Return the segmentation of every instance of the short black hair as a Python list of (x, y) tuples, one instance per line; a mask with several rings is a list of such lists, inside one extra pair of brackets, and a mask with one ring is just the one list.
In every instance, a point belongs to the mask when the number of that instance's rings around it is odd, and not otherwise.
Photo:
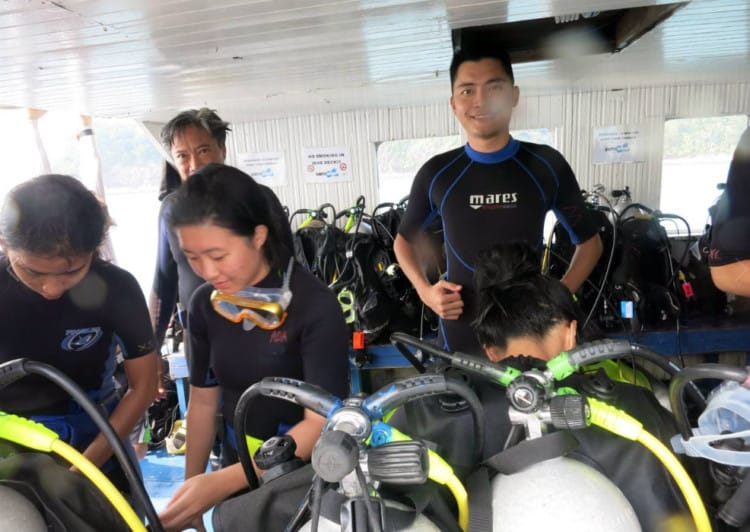
[(478, 315), (472, 324), (481, 345), (505, 348), (509, 339), (528, 336), (542, 339), (556, 324), (580, 319), (580, 312), (569, 290), (559, 280), (541, 273), (539, 256), (527, 243), (516, 242), (508, 244), (497, 245), (479, 254), (474, 275), (474, 282), (479, 295)]
[(515, 83), (513, 68), (509, 54), (504, 50), (488, 44), (479, 42), (468, 43), (464, 46), (455, 50), (449, 69), (451, 86), (453, 88), (459, 67), (465, 62), (470, 61), (479, 61), (483, 59), (493, 59), (499, 62), (513, 84)]
[(109, 223), (106, 209), (93, 193), (75, 178), (67, 175), (49, 174), (34, 178), (15, 187), (7, 194), (0, 213), (0, 238), (8, 248), (51, 257), (64, 257), (95, 252), (104, 239)]
[(267, 196), (270, 190), (258, 184), (252, 177), (233, 167), (212, 162), (191, 175), (173, 194), (171, 210), (168, 216), (168, 224), (173, 228), (189, 225), (198, 225), (209, 223), (229, 230), (238, 236), (253, 237), (257, 225), (265, 225), (269, 230), (263, 249), (266, 257), (272, 268), (282, 268), (286, 265), (281, 262), (289, 257), (291, 251), (282, 239), (283, 229), (272, 211), (271, 202)]
[(171, 151), (175, 135), (190, 127), (194, 127), (201, 128), (207, 131), (217, 143), (219, 147), (224, 148), (226, 141), (226, 133), (231, 130), (228, 122), (221, 119), (215, 111), (206, 107), (198, 109), (191, 109), (181, 112), (170, 120), (161, 130), (161, 139), (164, 146)]

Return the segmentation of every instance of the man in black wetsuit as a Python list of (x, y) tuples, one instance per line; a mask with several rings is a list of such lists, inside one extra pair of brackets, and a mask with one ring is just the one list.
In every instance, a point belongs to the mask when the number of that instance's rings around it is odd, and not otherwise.
[[(514, 84), (512, 66), (506, 52), (475, 47), (456, 51), (450, 69), (452, 86), (451, 107), (469, 138), (466, 146), (435, 156), (420, 169), (413, 183), (406, 212), (394, 245), (398, 262), (425, 304), (435, 311), (441, 319), (440, 335), (444, 348), (478, 355), (482, 352), (470, 327), (476, 299), (472, 284), (472, 277), (478, 252), (495, 244), (521, 240), (538, 249), (542, 244), (543, 225), (546, 213), (552, 209), (577, 246), (570, 265), (562, 281), (573, 293), (579, 288), (594, 268), (602, 251), (602, 245), (595, 225), (587, 212), (574, 174), (562, 155), (551, 147), (518, 141), (510, 137), (509, 128), (512, 109), (518, 102), (519, 90)], [(421, 235), (437, 216), (442, 219), (447, 265), (446, 277), (433, 284), (426, 278), (419, 263)]]
[[(172, 201), (171, 193), (164, 198), (159, 215), (157, 263), (149, 306), (158, 346), (163, 343), (168, 324), (178, 300), (186, 312), (193, 292), (205, 281), (194, 273), (179, 245), (176, 234), (168, 229), (166, 222)], [(182, 111), (165, 125), (161, 133), (161, 140), (171, 154), (175, 165), (182, 180), (209, 163), (224, 163), (226, 156), (226, 133), (230, 131), (229, 123), (224, 121), (212, 110), (205, 108)], [(270, 188), (261, 185), (290, 253), (293, 248), (291, 232), (286, 215), (277, 197)]]
[(713, 221), (709, 259), (712, 278), (717, 287), (721, 290), (750, 298), (750, 127), (743, 134), (736, 149), (729, 169), (725, 192), (717, 207), (717, 211)]

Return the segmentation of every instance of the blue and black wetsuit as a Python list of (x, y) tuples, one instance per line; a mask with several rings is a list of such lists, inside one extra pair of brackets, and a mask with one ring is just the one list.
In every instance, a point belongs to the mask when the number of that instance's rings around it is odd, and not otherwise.
[(503, 149), (492, 153), (477, 152), (468, 145), (439, 155), (431, 159), (419, 170), (412, 186), (406, 213), (398, 231), (407, 241), (411, 241), (437, 217), (442, 219), (447, 260), (446, 280), (462, 285), (461, 295), (464, 302), (464, 312), (458, 320), (441, 320), (440, 333), (445, 348), (480, 355), (481, 350), (470, 327), (475, 311), (476, 295), (473, 286), (474, 265), (479, 252), (496, 244), (522, 240), (537, 248), (542, 245), (545, 215), (551, 209), (568, 232), (573, 243), (578, 244), (594, 236), (597, 229), (585, 206), (574, 174), (562, 155), (551, 147), (511, 139)]
[[(22, 357), (49, 364), (62, 371), (88, 393), (90, 397), (111, 412), (117, 404), (113, 377), (116, 365), (113, 350), (116, 336), (122, 344), (125, 359), (135, 359), (155, 351), (155, 343), (144, 297), (135, 278), (127, 271), (95, 258), (86, 277), (56, 300), (47, 300), (16, 279), (5, 256), (0, 256), (0, 363)], [(80, 451), (84, 450), (99, 432), (87, 414), (57, 385), (40, 376), (32, 375), (0, 389), (0, 410), (10, 413), (33, 418), (59, 433), (61, 437)]]

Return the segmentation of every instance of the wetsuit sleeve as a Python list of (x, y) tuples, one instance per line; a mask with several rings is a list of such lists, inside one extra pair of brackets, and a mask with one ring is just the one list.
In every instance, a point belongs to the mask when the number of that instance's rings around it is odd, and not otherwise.
[(121, 341), (123, 349), (123, 355), (125, 359), (134, 359), (156, 351), (156, 345), (147, 307), (142, 291), (135, 278), (128, 272), (120, 269), (121, 273), (114, 282), (109, 312), (112, 319), (114, 333), (118, 336)]
[(301, 355), (303, 363), (304, 381), (319, 386), (340, 398), (347, 397), (349, 392), (348, 371), (348, 330), (346, 326), (341, 308), (332, 293), (326, 289), (313, 297), (307, 299), (309, 307), (306, 311), (307, 318), (301, 341)]
[(710, 261), (711, 266), (720, 266), (743, 260), (750, 260), (750, 213), (750, 127), (744, 133), (740, 140), (729, 168), (726, 189), (716, 207), (716, 211), (711, 232)]
[(554, 166), (558, 184), (552, 208), (558, 220), (565, 228), (572, 242), (576, 245), (586, 241), (597, 234), (598, 230), (594, 220), (584, 202), (578, 183), (570, 166), (561, 154), (555, 151)]
[(152, 301), (152, 321), (157, 343), (160, 347), (163, 342), (167, 328), (175, 307), (177, 299), (178, 281), (178, 274), (177, 265), (169, 243), (168, 232), (168, 216), (171, 203), (168, 196), (162, 203), (159, 214), (158, 225), (157, 260), (152, 289), (154, 301)]
[(433, 176), (426, 163), (419, 170), (413, 182), (409, 196), (407, 208), (398, 229), (399, 234), (407, 240), (410, 241), (428, 226), (438, 214), (437, 210), (433, 205), (429, 193), (429, 186)]
[(197, 289), (191, 299), (188, 314), (188, 343), (187, 350), (189, 359), (188, 363), (190, 384), (199, 387), (209, 387), (218, 385), (211, 363), (210, 346), (207, 329), (207, 312), (211, 310), (209, 306), (208, 293), (205, 289)]

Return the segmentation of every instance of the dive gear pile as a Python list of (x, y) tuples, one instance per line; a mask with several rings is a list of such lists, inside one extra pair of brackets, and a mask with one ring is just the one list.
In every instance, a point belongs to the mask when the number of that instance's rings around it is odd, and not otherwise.
[[(593, 320), (602, 329), (616, 332), (637, 333), (647, 329), (663, 327), (679, 327), (679, 320), (691, 316), (714, 316), (726, 310), (726, 296), (715, 287), (711, 281), (708, 266), (707, 247), (693, 237), (688, 222), (678, 215), (663, 213), (639, 203), (631, 203), (629, 189), (611, 191), (612, 202), (603, 195), (603, 187), (599, 186), (591, 193), (583, 192), (590, 214), (597, 223), (604, 251), (596, 266), (578, 294), (581, 306), (587, 316), (586, 324)], [(560, 279), (569, 266), (575, 248), (563, 226), (556, 223), (548, 240), (542, 269)], [(679, 251), (678, 240), (668, 237), (665, 227), (673, 227), (681, 237), (679, 242), (683, 247)]]
[(329, 202), (315, 209), (300, 209), (291, 214), (290, 223), (295, 223), (301, 215), (305, 216), (299, 224), (294, 236), (296, 260), (328, 285), (337, 296), (347, 323), (352, 330), (365, 333), (368, 344), (387, 337), (390, 332), (404, 330), (418, 334), (421, 328), (433, 326), (434, 316), (420, 302), (418, 296), (396, 261), (393, 246), (399, 224), (406, 207), (406, 200), (396, 203), (385, 203), (378, 205), (369, 213), (365, 210), (365, 198), (361, 195), (354, 206), (337, 212)]
[[(750, 438), (750, 379), (747, 370), (714, 366), (680, 369), (657, 353), (623, 340), (607, 340), (585, 344), (523, 370), (458, 353), (450, 353), (401, 332), (390, 337), (400, 352), (409, 352), (422, 371), (418, 376), (394, 381), (369, 396), (358, 394), (342, 400), (315, 386), (289, 378), (266, 378), (246, 390), (235, 410), (235, 434), (242, 435), (249, 406), (258, 395), (278, 398), (311, 410), (326, 418), (322, 434), (313, 451), (311, 466), (290, 465), (288, 474), (274, 475), (240, 501), (222, 503), (215, 512), (215, 526), (227, 522), (228, 508), (243, 509), (242, 522), (258, 527), (269, 510), (277, 525), (288, 522), (286, 530), (335, 530), (358, 531), (422, 529), (426, 530), (499, 531), (512, 522), (517, 529), (531, 522), (497, 514), (518, 509), (491, 502), (500, 496), (506, 503), (527, 482), (541, 490), (550, 471), (563, 471), (564, 478), (593, 483), (593, 490), (623, 530), (641, 529), (630, 507), (612, 480), (590, 471), (585, 459), (573, 465), (561, 457), (576, 453), (575, 433), (594, 424), (622, 440), (631, 440), (659, 463), (682, 495), (689, 522), (681, 522), (676, 529), (712, 530), (717, 518), (737, 528), (747, 521), (745, 476)], [(660, 438), (646, 431), (641, 422), (598, 397), (608, 394), (570, 388), (570, 378), (589, 367), (623, 357), (657, 362), (672, 378), (671, 396), (676, 417), (686, 419), (683, 392), (703, 412), (696, 435), (683, 421), (674, 442), (674, 449), (722, 463), (711, 469), (717, 498), (708, 507), (697, 488), (692, 465), (687, 469)], [(472, 446), (469, 459), (461, 465), (444, 461), (443, 448), (411, 437), (394, 427), (390, 416), (405, 404), (448, 393), (447, 403), (471, 412), (471, 431), (453, 444)], [(441, 363), (505, 390), (510, 406), (509, 418), (527, 437), (509, 436), (500, 454), (484, 459), (485, 417), (482, 403), (467, 382), (441, 369)], [(706, 404), (691, 380), (714, 377), (734, 382), (718, 387)], [(249, 482), (256, 482), (246, 443), (238, 437), (238, 452)], [(700, 436), (707, 436), (713, 441), (733, 442), (731, 448), (709, 449)], [(267, 452), (278, 457), (287, 453), (287, 444), (270, 442)], [(565, 530), (564, 511), (555, 514), (557, 526)], [(586, 486), (570, 485), (570, 494), (582, 494)], [(603, 516), (592, 522), (577, 520), (596, 530)], [(562, 498), (565, 509), (575, 508), (575, 500)], [(277, 468), (285, 461), (279, 457), (270, 467)], [(286, 494), (285, 511), (278, 508)], [(447, 486), (448, 491), (435, 489), (436, 484)]]

